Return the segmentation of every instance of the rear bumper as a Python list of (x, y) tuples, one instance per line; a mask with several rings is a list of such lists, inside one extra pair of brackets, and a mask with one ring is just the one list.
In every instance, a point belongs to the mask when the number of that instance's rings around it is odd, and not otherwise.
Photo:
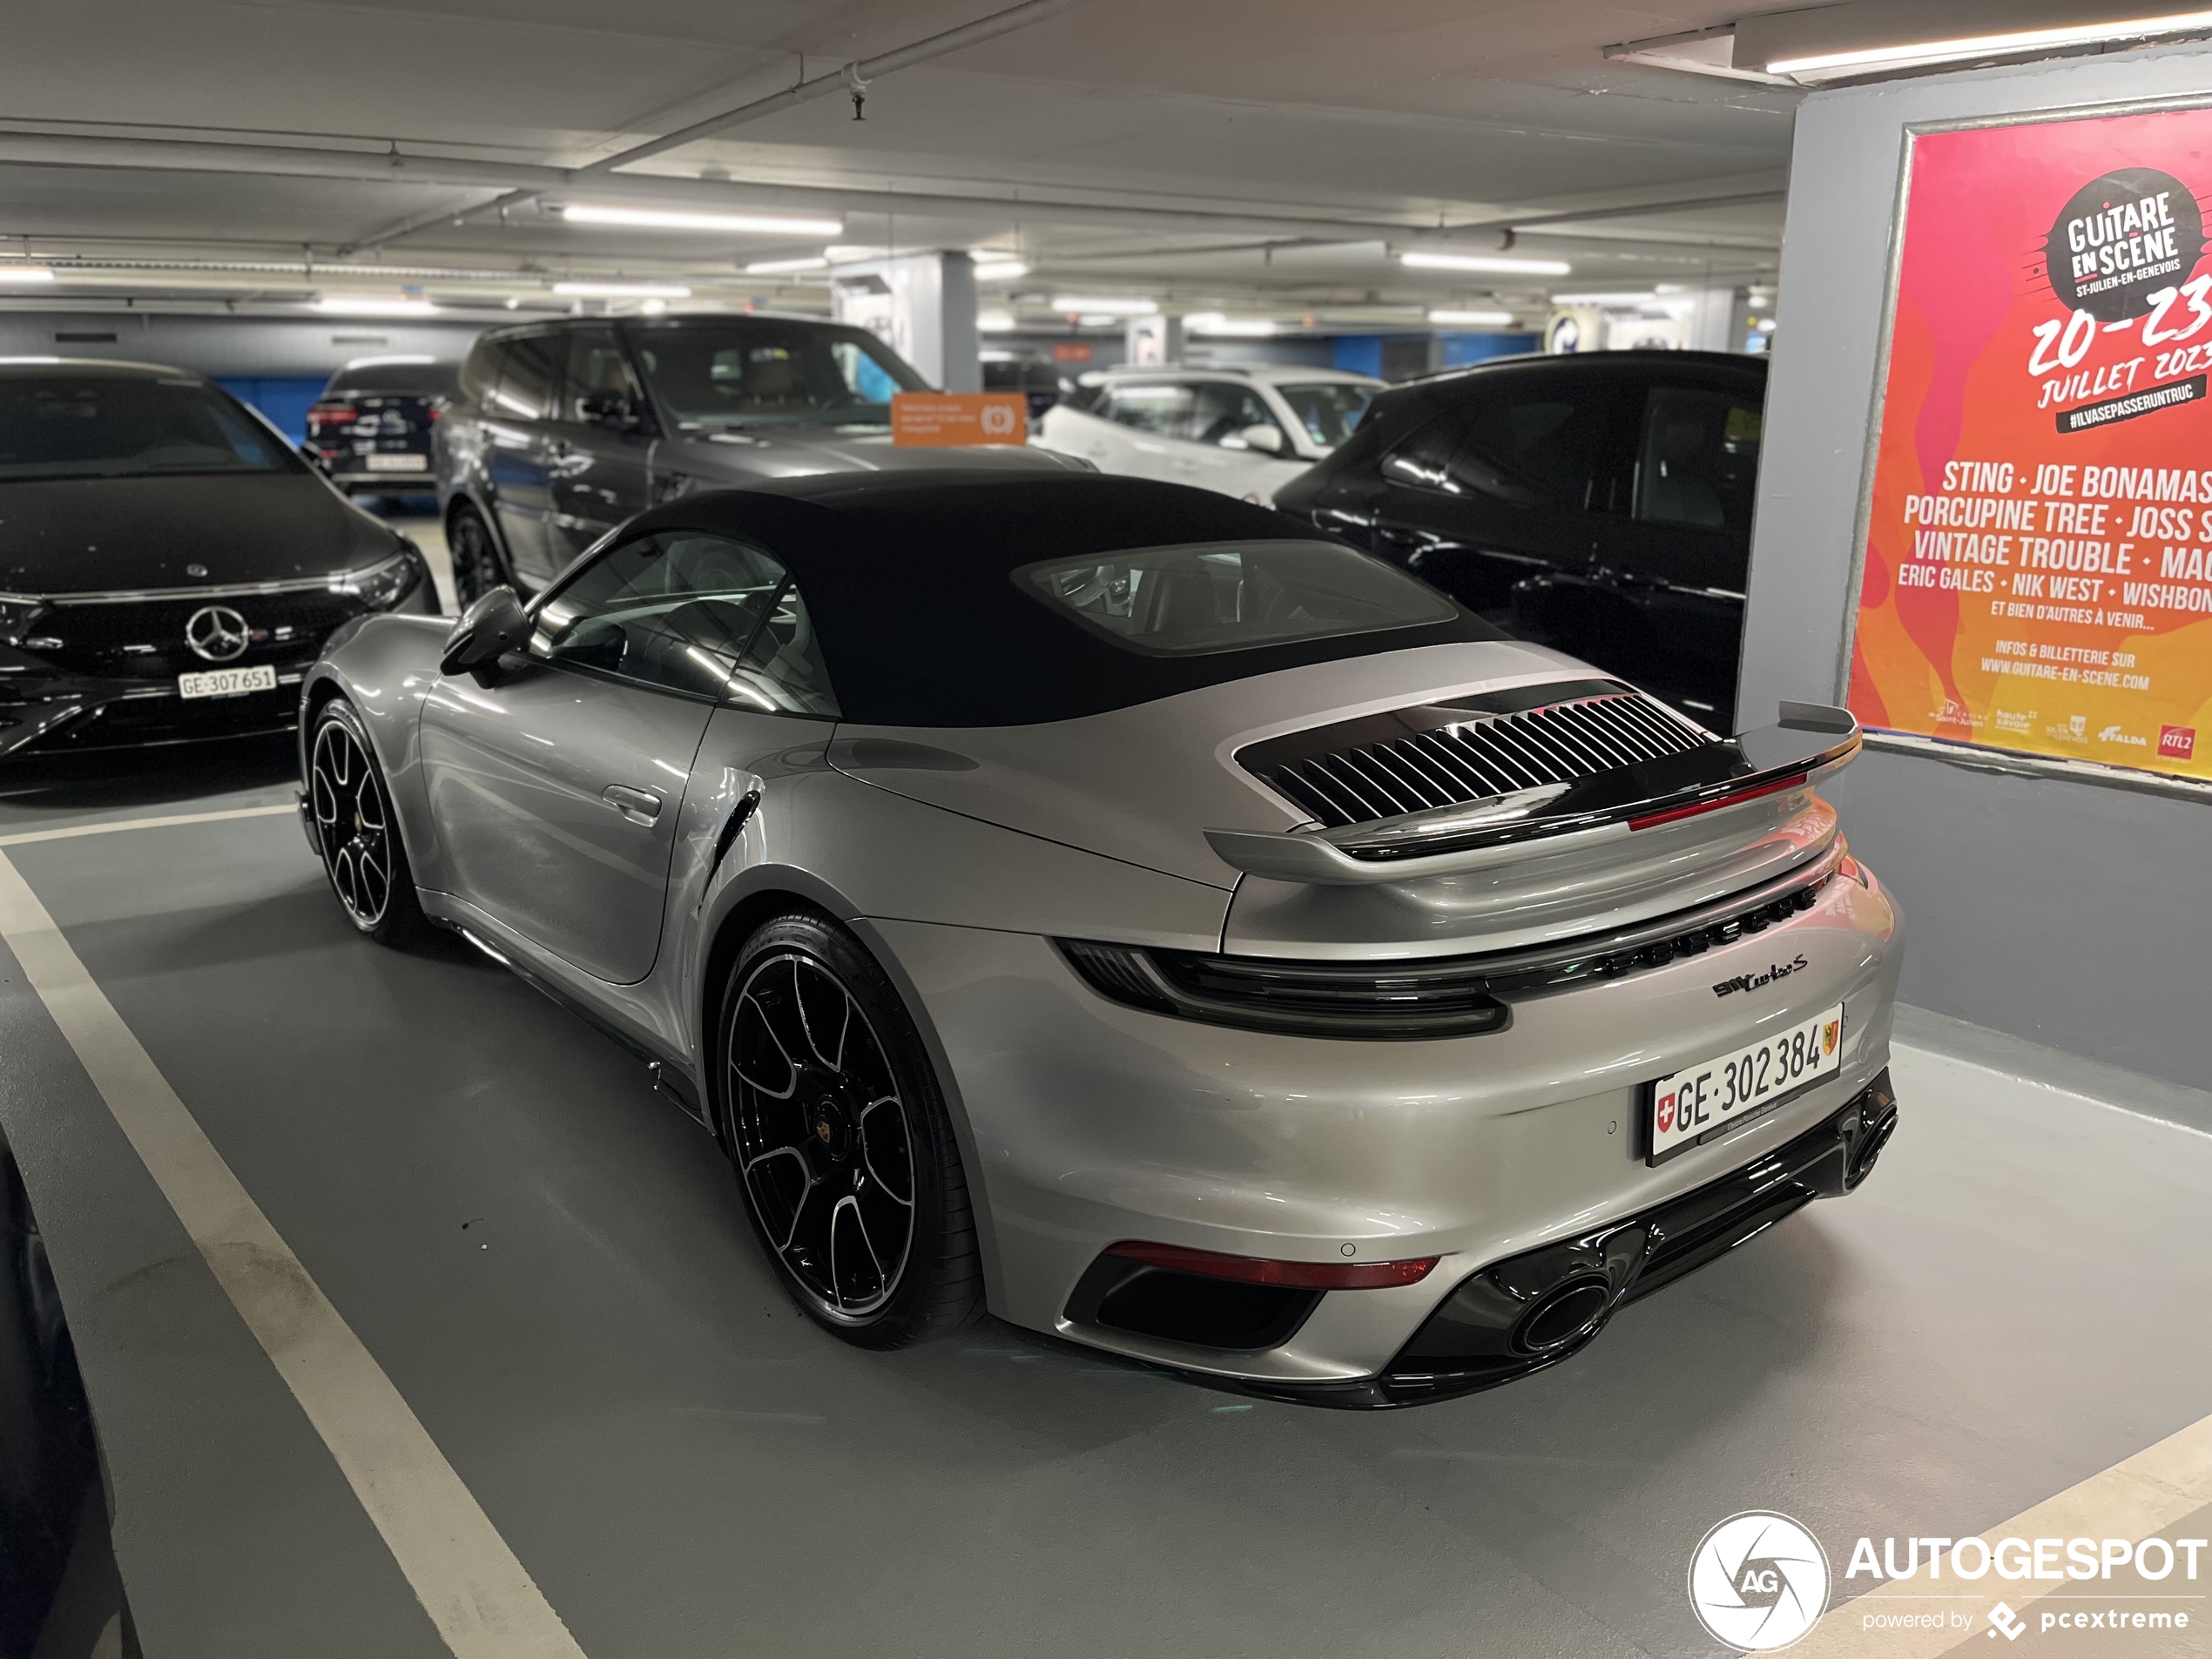
[(1898, 1126), (1898, 1103), (1885, 1067), (1870, 1085), (1815, 1127), (1742, 1167), (1680, 1197), (1568, 1239), (1491, 1264), (1463, 1279), (1379, 1376), (1357, 1381), (1312, 1384), (1218, 1379), (1244, 1392), (1302, 1403), (1351, 1409), (1389, 1408), (1456, 1397), (1507, 1383), (1568, 1359), (1593, 1340), (1615, 1311), (1717, 1258), (1815, 1198), (1844, 1196), (1863, 1182)]
[[(1092, 989), (1047, 940), (986, 930), (874, 921), (926, 1011), (993, 1227), (985, 1249), (993, 1311), (1011, 1321), (1166, 1367), (1269, 1390), (1362, 1386), (1390, 1373), (1440, 1306), (1474, 1271), (1661, 1211), (1754, 1167), (1847, 1112), (1885, 1069), (1902, 927), (1878, 884), (1838, 875), (1809, 907), (1700, 953), (1513, 999), (1510, 1025), (1485, 1034), (1422, 1041), (1357, 1042), (1236, 1028), (1124, 1007)], [(1811, 1018), (1838, 1002), (1844, 1006), (1840, 1070), (1737, 1127), (1653, 1167), (1639, 1144), (1650, 1081)], [(1127, 1297), (1100, 1261), (1128, 1240), (1278, 1263), (1395, 1263), (1438, 1258), (1422, 1280), (1295, 1298), (1219, 1296), (1171, 1307), (1148, 1290)], [(1756, 994), (1723, 994), (1739, 976), (1763, 980)]]

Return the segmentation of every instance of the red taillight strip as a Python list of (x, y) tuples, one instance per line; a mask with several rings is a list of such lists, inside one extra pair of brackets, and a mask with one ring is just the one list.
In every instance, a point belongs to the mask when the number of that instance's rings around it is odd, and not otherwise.
[(1785, 778), (1698, 803), (1631, 819), (1628, 826), (1631, 832), (1691, 817), (1801, 786), (1809, 782), (1809, 773), (1801, 772)]
[(1159, 1268), (1204, 1277), (1289, 1288), (1333, 1290), (1388, 1287), (1418, 1283), (1432, 1271), (1440, 1258), (1433, 1257), (1379, 1263), (1282, 1261), (1251, 1258), (1142, 1241), (1123, 1241), (1109, 1247), (1105, 1254)]

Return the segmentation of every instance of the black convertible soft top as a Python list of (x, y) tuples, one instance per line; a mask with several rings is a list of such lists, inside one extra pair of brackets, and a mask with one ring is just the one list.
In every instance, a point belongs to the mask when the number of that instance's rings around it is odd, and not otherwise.
[(1275, 511), (1196, 488), (1121, 477), (1055, 473), (1024, 475), (951, 468), (919, 473), (819, 475), (687, 496), (641, 516), (629, 530), (694, 529), (751, 540), (785, 563), (805, 596), (845, 718), (862, 724), (936, 727), (1022, 725), (1077, 718), (1295, 666), (1441, 643), (1501, 638), (1497, 630), (1459, 608), (1449, 621), (1185, 656), (1148, 655), (1125, 650), (1022, 590), (1012, 573), (1040, 561), (1204, 543), (1307, 540), (1342, 544)]

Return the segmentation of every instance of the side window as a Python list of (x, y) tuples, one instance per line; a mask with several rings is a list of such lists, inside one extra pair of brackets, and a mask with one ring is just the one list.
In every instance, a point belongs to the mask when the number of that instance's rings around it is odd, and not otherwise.
[(1634, 513), (1639, 520), (1701, 528), (1745, 538), (1750, 530), (1763, 418), (1758, 397), (1702, 388), (1660, 387), (1646, 394), (1637, 455)]
[(539, 610), (529, 651), (544, 660), (678, 693), (772, 711), (835, 716), (836, 707), (804, 604), (782, 563), (756, 547), (698, 532), (666, 531), (618, 545), (589, 566)]
[(1281, 428), (1258, 393), (1249, 387), (1217, 382), (1199, 382), (1190, 387), (1191, 402), (1177, 435), (1194, 442), (1232, 448), (1248, 448), (1240, 435), (1246, 428), (1258, 424)]
[(542, 420), (550, 415), (555, 386), (558, 378), (560, 336), (548, 334), (515, 337), (502, 342), (502, 371), (492, 401), (496, 411), (515, 419)]
[(1600, 385), (1552, 382), (1523, 392), (1492, 389), (1415, 434), (1385, 462), (1385, 471), (1398, 481), (1458, 494), (1479, 494), (1519, 505), (1581, 510), (1596, 507), (1609, 397)]
[(728, 685), (728, 699), (738, 705), (836, 718), (840, 712), (806, 602), (794, 583), (786, 580), (779, 590), (766, 617)]
[(1190, 388), (1172, 383), (1116, 384), (1109, 388), (1105, 401), (1096, 412), (1113, 421), (1140, 431), (1163, 436), (1175, 435), (1186, 415), (1190, 401)]
[(644, 401), (619, 343), (610, 329), (580, 328), (566, 334), (566, 370), (562, 385), (560, 419), (573, 423), (590, 423), (593, 418), (583, 407), (588, 400), (617, 397), (628, 400), (635, 408)]

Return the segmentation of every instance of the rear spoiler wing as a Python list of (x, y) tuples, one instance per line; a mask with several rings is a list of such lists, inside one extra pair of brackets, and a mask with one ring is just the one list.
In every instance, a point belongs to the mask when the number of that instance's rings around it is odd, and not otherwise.
[(1468, 873), (1624, 840), (1638, 832), (1736, 807), (1809, 785), (1849, 763), (1863, 747), (1859, 725), (1847, 709), (1784, 701), (1778, 723), (1665, 759), (1487, 800), (1336, 830), (1278, 833), (1206, 830), (1205, 839), (1224, 863), (1248, 874), (1312, 886), (1365, 886)]

